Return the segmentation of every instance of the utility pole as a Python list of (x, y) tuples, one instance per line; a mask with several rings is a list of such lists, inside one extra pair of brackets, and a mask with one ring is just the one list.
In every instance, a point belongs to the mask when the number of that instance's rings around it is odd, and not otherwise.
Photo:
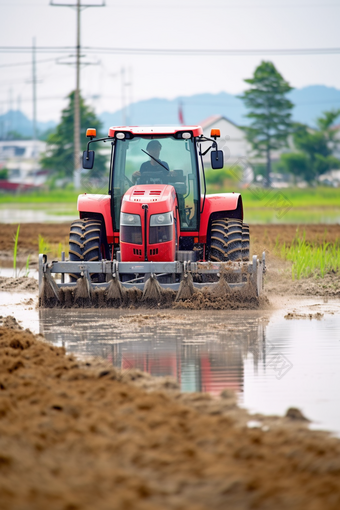
[(13, 105), (12, 98), (13, 100), (12, 91), (12, 87), (10, 87), (9, 92), (9, 116), (7, 134), (7, 139), (11, 139), (9, 138), (13, 135), (10, 134), (13, 129)]
[(80, 139), (80, 51), (81, 47), (80, 38), (80, 13), (82, 8), (93, 7), (101, 7), (105, 6), (105, 1), (100, 4), (81, 4), (81, 0), (77, 0), (76, 6), (74, 5), (63, 3), (55, 3), (51, 0), (50, 3), (51, 6), (76, 7), (76, 86), (74, 100), (74, 186), (77, 191), (80, 187), (81, 166), (80, 163), (80, 146), (81, 148)]
[(125, 126), (126, 124), (126, 117), (125, 98), (125, 69), (123, 66), (121, 69), (121, 88), (122, 108), (122, 126)]
[(34, 150), (35, 152), (35, 144), (37, 137), (37, 115), (36, 100), (37, 102), (36, 95), (36, 63), (35, 42), (35, 38), (33, 38), (32, 51), (32, 81), (33, 103), (33, 132)]
[(21, 97), (22, 96), (18, 95), (17, 100), (17, 112), (18, 112), (16, 125), (16, 129), (20, 134), (21, 122), (21, 116), (20, 118), (21, 110)]
[(74, 101), (74, 186), (77, 191), (80, 187), (81, 168), (80, 163), (80, 107), (79, 100), (80, 78), (80, 0), (77, 0), (77, 29), (76, 52), (76, 87)]

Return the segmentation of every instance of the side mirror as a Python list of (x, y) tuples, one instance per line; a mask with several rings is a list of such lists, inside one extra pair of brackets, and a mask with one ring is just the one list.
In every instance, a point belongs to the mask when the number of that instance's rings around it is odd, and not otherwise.
[(92, 169), (94, 165), (94, 160), (95, 152), (93, 151), (84, 151), (83, 154), (83, 158), (82, 162), (84, 170), (85, 169)]
[(224, 155), (222, 150), (215, 150), (211, 151), (211, 165), (212, 169), (222, 169), (224, 165)]

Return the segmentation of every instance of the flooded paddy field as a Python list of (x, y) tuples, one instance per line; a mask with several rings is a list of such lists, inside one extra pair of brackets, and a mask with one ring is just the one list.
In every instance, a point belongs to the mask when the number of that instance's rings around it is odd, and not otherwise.
[(274, 295), (271, 303), (257, 310), (189, 311), (185, 310), (75, 309), (37, 309), (37, 294), (2, 291), (0, 295), (0, 307), (4, 316), (14, 316), (22, 327), (41, 334), (53, 345), (65, 348), (67, 353), (71, 353), (84, 360), (88, 357), (101, 358), (117, 369), (137, 369), (156, 377), (170, 376), (175, 379), (183, 392), (202, 392), (217, 396), (226, 388), (235, 391), (240, 405), (244, 406), (252, 412), (283, 415), (290, 406), (297, 407), (313, 422), (312, 427), (327, 429), (340, 435), (340, 400), (338, 392), (340, 385), (340, 375), (337, 364), (340, 354), (340, 303), (338, 299), (286, 297), (276, 301)]
[[(198, 310), (152, 309), (38, 309), (37, 280), (33, 274), (38, 232), (54, 242), (60, 242), (68, 236), (68, 225), (24, 224), (21, 231), (23, 257), (32, 254), (32, 277), (9, 278), (14, 225), (5, 225), (1, 249), (0, 298), (0, 499), (6, 508), (125, 509), (156, 510), (165, 508), (200, 510), (214, 508), (338, 509), (340, 505), (339, 473), (340, 469), (340, 410), (338, 361), (340, 353), (340, 276), (335, 274), (292, 281), (289, 264), (275, 257), (274, 250), (277, 234), (288, 244), (296, 236), (297, 225), (252, 226), (252, 252), (268, 251), (265, 298), (255, 309)], [(308, 225), (305, 236), (314, 242), (335, 241), (339, 236), (339, 226)]]
[[(290, 509), (338, 509), (340, 504), (340, 491), (338, 482), (340, 450), (339, 383), (339, 300), (285, 299), (279, 309), (210, 312), (107, 310), (96, 309), (38, 310), (33, 292), (0, 292), (1, 321), (0, 330), (0, 453), (1, 462), (0, 497), (5, 509), (26, 508), (43, 509), (76, 508), (80, 510), (133, 508), (139, 510), (182, 509), (267, 508)], [(314, 428), (333, 431), (330, 435)], [(35, 337), (26, 327), (42, 336)]]

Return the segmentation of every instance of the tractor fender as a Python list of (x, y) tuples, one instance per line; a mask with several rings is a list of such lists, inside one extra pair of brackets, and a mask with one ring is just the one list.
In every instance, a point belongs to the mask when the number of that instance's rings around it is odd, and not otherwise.
[(93, 194), (89, 194), (85, 193), (78, 196), (77, 209), (81, 218), (91, 217), (96, 218), (102, 217), (105, 225), (107, 243), (112, 244), (113, 242), (113, 227), (112, 223), (110, 203), (111, 203), (111, 198), (109, 195)]
[[(219, 194), (215, 194), (207, 195), (205, 199), (204, 208), (200, 218), (199, 241), (202, 243), (209, 241), (209, 226), (213, 219), (226, 218), (226, 217), (233, 218), (237, 218), (243, 220), (243, 207), (242, 198), (239, 193), (221, 193)], [(201, 208), (203, 205), (203, 197), (201, 197)]]

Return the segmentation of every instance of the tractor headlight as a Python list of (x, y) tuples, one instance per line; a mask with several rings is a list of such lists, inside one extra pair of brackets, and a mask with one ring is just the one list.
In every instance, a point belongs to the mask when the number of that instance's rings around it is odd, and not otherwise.
[(150, 227), (155, 226), (168, 225), (172, 225), (173, 223), (173, 215), (172, 211), (167, 213), (159, 214), (152, 215), (150, 219)]
[(129, 226), (141, 226), (141, 217), (138, 215), (134, 214), (130, 214), (121, 212), (120, 219), (120, 225)]
[(174, 221), (173, 212), (151, 215), (150, 219), (150, 223), (149, 244), (156, 244), (171, 241), (173, 238), (173, 225)]
[(142, 244), (142, 239), (141, 218), (139, 215), (126, 213), (121, 212), (120, 219), (120, 231), (121, 241), (124, 242), (134, 244)]

